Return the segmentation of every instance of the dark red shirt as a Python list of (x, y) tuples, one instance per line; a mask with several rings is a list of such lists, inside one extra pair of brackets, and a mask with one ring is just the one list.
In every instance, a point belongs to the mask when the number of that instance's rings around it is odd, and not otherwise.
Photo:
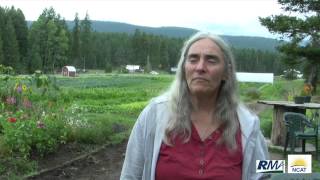
[(183, 143), (180, 138), (176, 138), (174, 146), (169, 146), (163, 143), (162, 143), (156, 168), (156, 180), (228, 180), (241, 180), (242, 172), (242, 164), (243, 160), (241, 140), (241, 133), (239, 128), (236, 137), (237, 149), (231, 153), (224, 144), (218, 146), (217, 141), (222, 134), (222, 127), (213, 132), (205, 141), (201, 141), (201, 140), (196, 129), (192, 124), (191, 138), (187, 143)]

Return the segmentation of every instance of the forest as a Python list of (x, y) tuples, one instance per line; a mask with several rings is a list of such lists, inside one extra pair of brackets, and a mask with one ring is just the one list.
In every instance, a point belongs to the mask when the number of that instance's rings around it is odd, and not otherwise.
[[(0, 64), (13, 67), (18, 74), (28, 74), (32, 73), (36, 70), (40, 70), (46, 73), (59, 73), (64, 65), (74, 65), (78, 70), (93, 69), (101, 69), (107, 72), (119, 71), (128, 64), (133, 64), (142, 66), (146, 72), (153, 70), (165, 71), (169, 71), (171, 67), (175, 67), (180, 55), (180, 50), (185, 39), (181, 37), (173, 37), (148, 33), (136, 28), (135, 33), (98, 32), (92, 29), (92, 23), (88, 13), (82, 20), (76, 13), (73, 23), (73, 27), (68, 26), (66, 20), (62, 17), (52, 8), (44, 9), (40, 16), (29, 27), (22, 11), (13, 7), (0, 7)], [(233, 50), (237, 65), (237, 71), (242, 72), (269, 72), (277, 74), (281, 74), (286, 67), (281, 60), (281, 56), (278, 52), (259, 49), (233, 47)]]

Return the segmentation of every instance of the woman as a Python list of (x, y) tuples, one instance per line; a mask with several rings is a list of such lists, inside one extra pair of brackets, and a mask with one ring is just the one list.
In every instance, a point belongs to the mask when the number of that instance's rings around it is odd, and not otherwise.
[(227, 44), (219, 37), (208, 33), (199, 32), (185, 42), (178, 65), (176, 77), (170, 89), (163, 95), (154, 99), (150, 103), (141, 113), (131, 133), (128, 143), (126, 155), (122, 170), (120, 179), (170, 180), (189, 179), (259, 179), (263, 175), (255, 173), (256, 160), (268, 159), (268, 153), (264, 138), (260, 130), (258, 117), (253, 114), (245, 107), (237, 102), (236, 88), (235, 65), (231, 51)]

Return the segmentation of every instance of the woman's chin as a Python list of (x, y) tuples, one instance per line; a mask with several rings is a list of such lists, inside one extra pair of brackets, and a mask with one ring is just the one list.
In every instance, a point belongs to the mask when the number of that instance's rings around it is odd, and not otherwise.
[(194, 88), (191, 90), (191, 94), (195, 96), (200, 96), (212, 94), (214, 92), (210, 89), (206, 88)]

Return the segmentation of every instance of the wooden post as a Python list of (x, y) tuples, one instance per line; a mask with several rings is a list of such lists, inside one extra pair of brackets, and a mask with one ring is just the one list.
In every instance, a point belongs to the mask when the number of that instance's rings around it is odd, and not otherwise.
[(279, 145), (283, 146), (285, 145), (286, 131), (286, 127), (283, 120), (283, 116), (285, 112), (295, 112), (305, 114), (305, 109), (302, 109), (293, 107), (289, 107), (278, 105), (274, 105), (273, 120), (272, 126), (271, 141), (273, 145)]
[(283, 115), (285, 111), (285, 108), (282, 106), (280, 106), (274, 105), (272, 129), (271, 137), (271, 141), (273, 145), (283, 145), (285, 144), (286, 132), (286, 128), (284, 123), (282, 119), (283, 119)]

